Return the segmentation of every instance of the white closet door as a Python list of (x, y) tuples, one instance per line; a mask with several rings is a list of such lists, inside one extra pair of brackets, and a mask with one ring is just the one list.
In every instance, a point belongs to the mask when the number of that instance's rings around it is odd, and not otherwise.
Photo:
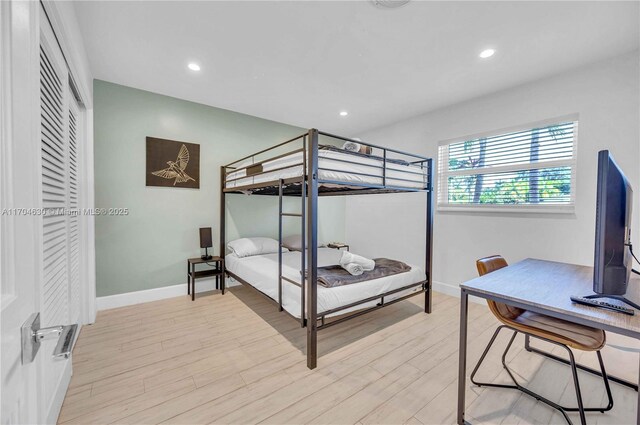
[[(44, 9), (45, 3), (16, 0), (0, 1), (0, 123), (0, 210), (19, 210), (16, 214), (3, 215), (0, 221), (0, 348), (1, 424), (55, 424), (71, 377), (72, 360), (54, 359), (52, 355), (58, 341), (54, 338), (43, 341), (33, 361), (22, 361), (21, 327), (30, 316), (40, 312), (41, 326), (64, 325), (78, 321), (80, 273), (84, 273), (83, 237), (87, 231), (86, 217), (69, 214), (64, 209), (75, 207), (83, 201), (81, 192), (88, 187), (87, 178), (80, 177), (83, 169), (83, 131), (81, 123), (87, 118), (72, 100), (67, 66)], [(52, 214), (42, 215), (36, 212), (46, 208)], [(45, 2), (54, 12), (57, 8), (53, 2)]]
[[(39, 34), (35, 29), (40, 5), (34, 2), (14, 1), (0, 1), (0, 208), (27, 208), (35, 210), (41, 207), (40, 196), (40, 180), (39, 94)], [(30, 315), (40, 310), (41, 252), (41, 221), (39, 216), (1, 215), (0, 221), (0, 423), (4, 425), (43, 423), (43, 416), (40, 370), (38, 363), (22, 364), (20, 328)]]
[(68, 223), (66, 211), (69, 206), (68, 198), (69, 182), (68, 110), (67, 106), (68, 86), (66, 69), (55, 46), (51, 46), (50, 41), (43, 37), (40, 48), (41, 121), (42, 177), (42, 206), (46, 211), (43, 217), (43, 248), (42, 317), (43, 325), (54, 325), (65, 324), (68, 320), (68, 293), (67, 288), (69, 280), (68, 265)]
[(68, 242), (69, 268), (69, 282), (68, 286), (69, 300), (69, 318), (70, 322), (74, 323), (79, 321), (80, 311), (80, 303), (81, 299), (80, 294), (80, 279), (79, 214), (79, 185), (78, 181), (79, 175), (78, 150), (79, 127), (79, 110), (76, 102), (71, 98), (69, 109), (69, 155), (68, 159), (69, 193), (68, 201), (71, 214), (68, 216), (69, 224)]
[[(71, 115), (78, 112), (70, 107), (71, 93), (67, 66), (48, 21), (43, 17), (40, 27), (40, 99), (41, 137), (41, 181), (42, 207), (46, 213), (42, 216), (42, 242), (41, 319), (42, 326), (66, 325), (77, 321), (78, 305), (70, 303), (72, 295), (71, 285), (77, 285), (78, 222), (70, 219), (71, 202), (77, 203), (77, 159), (72, 159), (73, 151), (72, 142), (77, 144), (77, 134), (73, 137)], [(43, 403), (50, 416), (45, 420), (49, 423), (55, 422), (71, 375), (71, 362), (54, 359), (51, 355), (57, 340), (45, 340), (40, 349), (43, 393), (45, 397)]]

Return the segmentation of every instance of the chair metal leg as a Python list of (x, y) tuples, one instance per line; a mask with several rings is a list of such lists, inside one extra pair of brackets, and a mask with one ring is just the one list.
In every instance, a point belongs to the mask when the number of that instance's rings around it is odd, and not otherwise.
[(504, 352), (503, 353), (501, 360), (503, 367), (507, 372), (510, 376), (512, 380), (517, 386), (519, 385), (516, 380), (515, 378), (509, 369), (506, 364), (506, 358), (507, 354), (511, 347), (516, 337), (518, 332), (514, 331), (512, 336), (508, 343)]
[[(475, 380), (475, 376), (477, 372), (496, 339), (501, 330), (507, 326), (502, 325), (497, 328), (484, 351), (475, 367), (474, 368), (471, 374), (470, 379), (472, 383), (480, 387), (484, 386), (488, 387), (509, 388), (517, 389), (517, 386), (513, 385), (503, 384), (487, 383), (479, 382)], [(514, 337), (512, 337), (509, 345), (505, 351), (506, 352), (510, 346), (512, 341)]]
[[(569, 365), (568, 360), (547, 352), (539, 349), (530, 345), (530, 339), (527, 334), (525, 338), (525, 348), (527, 351), (539, 354), (556, 361)], [(636, 383), (630, 382), (614, 376), (606, 375), (608, 381), (614, 382), (632, 389), (638, 392), (638, 384)], [(577, 368), (591, 374), (604, 378), (602, 371), (603, 367), (601, 367), (601, 371), (598, 371), (589, 367), (580, 364), (576, 364)]]
[[(570, 358), (571, 369), (573, 377), (576, 394), (578, 405), (578, 409), (580, 416), (581, 424), (586, 425), (585, 409), (584, 408), (583, 403), (577, 370), (575, 359), (573, 353), (570, 348), (565, 346)], [(562, 410), (567, 410), (566, 408)]]
[[(603, 378), (604, 384), (608, 399), (608, 404), (606, 407), (598, 408), (582, 408), (586, 412), (591, 412), (595, 411), (603, 413), (612, 409), (614, 403), (610, 387), (604, 366), (604, 363), (602, 359), (601, 352), (597, 350), (597, 354), (601, 369), (602, 373), (600, 374)], [(562, 408), (567, 411), (571, 412), (580, 411), (580, 408), (570, 407), (563, 407)], [(579, 370), (579, 365), (574, 361), (575, 368)], [(571, 360), (567, 362), (571, 367)], [(570, 360), (573, 356), (571, 352)]]
[[(613, 400), (603, 361), (600, 351), (597, 351), (598, 358), (600, 365), (601, 373), (595, 372), (603, 378), (609, 402), (606, 407), (594, 408), (585, 408), (583, 404), (577, 371), (581, 366), (576, 364), (574, 355), (570, 348), (562, 344), (536, 336), (533, 337), (565, 348), (569, 354), (569, 360), (567, 361), (558, 357), (564, 363), (568, 364), (571, 368), (578, 403), (578, 407), (568, 407), (562, 406), (520, 385), (506, 363), (506, 357), (514, 341), (518, 331), (503, 324), (497, 328), (475, 367), (471, 375), (471, 380), (475, 385), (480, 386), (517, 389), (559, 411), (568, 423), (573, 424), (567, 413), (567, 412), (578, 411), (580, 414), (581, 423), (586, 424), (585, 412), (594, 411), (604, 412), (610, 410), (613, 406)], [(486, 357), (502, 328), (507, 328), (514, 331), (502, 355), (501, 359), (503, 367), (509, 375), (515, 385), (480, 382), (475, 380), (475, 375)], [(538, 353), (540, 351), (530, 346), (530, 339), (531, 335), (524, 333), (525, 337), (525, 348), (529, 351)], [(550, 354), (546, 357), (556, 358)], [(539, 353), (545, 355), (544, 351)]]
[(606, 408), (601, 411), (603, 413), (612, 409), (614, 405), (613, 397), (610, 386), (608, 376), (606, 372), (600, 349), (598, 350), (597, 355), (599, 363), (601, 370), (601, 374), (605, 387), (608, 399), (608, 404)]

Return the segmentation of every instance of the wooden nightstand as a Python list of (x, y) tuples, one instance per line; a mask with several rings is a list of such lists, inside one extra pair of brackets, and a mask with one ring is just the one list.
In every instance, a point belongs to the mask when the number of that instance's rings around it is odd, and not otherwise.
[[(195, 300), (195, 283), (196, 279), (204, 278), (206, 277), (215, 276), (216, 285), (216, 289), (221, 289), (223, 295), (225, 290), (224, 265), (224, 259), (214, 255), (211, 260), (204, 260), (200, 257), (188, 259), (188, 286), (187, 291), (192, 297), (192, 301)], [(196, 264), (207, 264), (212, 268), (196, 271)]]
[(341, 250), (339, 249), (345, 248), (348, 252), (350, 249), (350, 248), (348, 244), (335, 242), (336, 243), (331, 243), (327, 244), (328, 249), (329, 248), (336, 249)]

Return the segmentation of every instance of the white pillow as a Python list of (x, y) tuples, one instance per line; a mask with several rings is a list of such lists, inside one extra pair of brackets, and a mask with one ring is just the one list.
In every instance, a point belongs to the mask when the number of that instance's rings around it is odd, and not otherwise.
[[(300, 234), (296, 234), (298, 235), (292, 235), (284, 237), (283, 238), (283, 246), (293, 251), (302, 251), (302, 242), (301, 240), (302, 238)], [(308, 240), (305, 240), (306, 244), (308, 244)]]
[[(227, 246), (237, 257), (245, 257), (264, 254), (277, 253), (278, 251), (278, 241), (271, 238), (261, 237), (254, 237), (250, 238), (242, 238), (229, 242)], [(289, 250), (285, 248), (282, 248), (283, 253)]]

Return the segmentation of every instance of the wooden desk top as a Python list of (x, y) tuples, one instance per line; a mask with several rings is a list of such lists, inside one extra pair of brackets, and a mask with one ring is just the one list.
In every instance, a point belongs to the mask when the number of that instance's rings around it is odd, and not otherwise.
[[(636, 311), (636, 315), (632, 316), (599, 308), (571, 303), (570, 295), (585, 296), (593, 293), (593, 268), (589, 267), (534, 259), (527, 259), (520, 262), (466, 282), (461, 285), (469, 294), (504, 302), (518, 307), (633, 337), (640, 338), (640, 311)], [(626, 297), (635, 302), (640, 301), (640, 278), (632, 274)], [(618, 300), (602, 299), (607, 302), (623, 305)]]

